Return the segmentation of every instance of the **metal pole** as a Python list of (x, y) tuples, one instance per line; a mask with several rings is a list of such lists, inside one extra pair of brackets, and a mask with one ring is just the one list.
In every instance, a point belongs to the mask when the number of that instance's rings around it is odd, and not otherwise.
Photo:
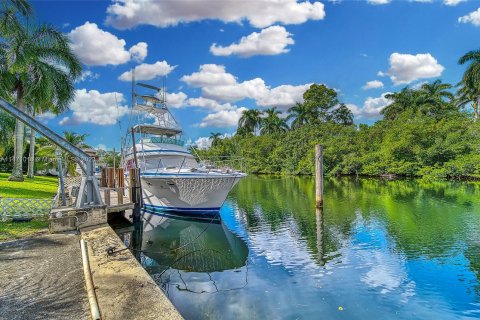
[(55, 153), (57, 157), (58, 165), (58, 173), (59, 177), (61, 194), (62, 198), (62, 206), (66, 206), (66, 199), (64, 183), (63, 169), (62, 162), (61, 152), (58, 148)]
[(319, 145), (316, 145), (315, 171), (316, 177), (316, 207), (320, 209), (323, 205), (323, 146)]

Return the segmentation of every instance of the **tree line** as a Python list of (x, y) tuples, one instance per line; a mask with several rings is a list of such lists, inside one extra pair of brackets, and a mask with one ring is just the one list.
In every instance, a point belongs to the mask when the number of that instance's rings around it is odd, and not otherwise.
[(222, 139), (221, 134), (211, 134), (212, 146), (207, 150), (198, 150), (200, 156), (230, 157), (228, 156), (244, 157), (249, 172), (269, 174), (313, 174), (314, 145), (320, 143), (325, 147), (324, 159), (326, 171), (333, 175), (406, 176), (437, 179), (452, 178), (480, 178), (480, 129), (478, 124), (480, 96), (480, 50), (474, 50), (467, 53), (458, 60), (459, 64), (466, 65), (466, 69), (458, 84), (445, 83), (440, 79), (414, 87), (407, 87), (384, 96), (391, 102), (381, 110), (382, 119), (371, 125), (353, 123), (353, 115), (346, 105), (340, 102), (335, 90), (324, 85), (314, 83), (303, 95), (303, 103), (297, 103), (282, 116), (275, 107), (262, 112), (256, 109), (244, 111), (238, 123), (238, 129), (234, 136)]

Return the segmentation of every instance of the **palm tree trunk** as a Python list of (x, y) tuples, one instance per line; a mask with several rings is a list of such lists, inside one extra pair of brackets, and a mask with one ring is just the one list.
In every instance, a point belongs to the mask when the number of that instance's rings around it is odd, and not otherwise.
[(28, 164), (27, 177), (30, 178), (34, 178), (34, 169), (35, 149), (35, 132), (31, 127), (30, 130), (30, 142), (29, 151)]
[[(24, 135), (24, 124), (17, 119), (16, 122), (15, 132), (14, 149), (14, 160), (12, 173), (8, 180), (11, 181), (24, 181), (22, 166), (23, 151)], [(23, 112), (25, 108), (23, 98), (23, 88), (21, 84), (17, 88), (16, 107)]]
[(473, 121), (476, 122), (478, 120), (479, 116), (479, 112), (478, 108), (480, 101), (480, 96), (478, 96), (476, 101), (474, 101), (474, 106), (473, 104), (474, 112), (474, 117)]

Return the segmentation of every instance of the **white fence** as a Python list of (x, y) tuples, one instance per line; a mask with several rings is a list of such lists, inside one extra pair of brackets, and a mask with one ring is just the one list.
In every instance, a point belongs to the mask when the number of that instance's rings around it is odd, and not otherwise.
[(47, 218), (54, 203), (55, 199), (39, 199), (17, 198), (0, 198), (0, 219), (5, 220), (13, 218), (22, 218), (43, 217)]

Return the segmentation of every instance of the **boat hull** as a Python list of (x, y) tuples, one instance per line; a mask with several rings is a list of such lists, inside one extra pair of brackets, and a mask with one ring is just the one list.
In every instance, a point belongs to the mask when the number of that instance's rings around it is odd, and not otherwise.
[(191, 176), (182, 177), (176, 176), (172, 177), (166, 176), (141, 176), (144, 204), (143, 209), (149, 213), (161, 213), (167, 212), (185, 215), (216, 215), (219, 211), (230, 191), (244, 175), (230, 175), (228, 176)]

